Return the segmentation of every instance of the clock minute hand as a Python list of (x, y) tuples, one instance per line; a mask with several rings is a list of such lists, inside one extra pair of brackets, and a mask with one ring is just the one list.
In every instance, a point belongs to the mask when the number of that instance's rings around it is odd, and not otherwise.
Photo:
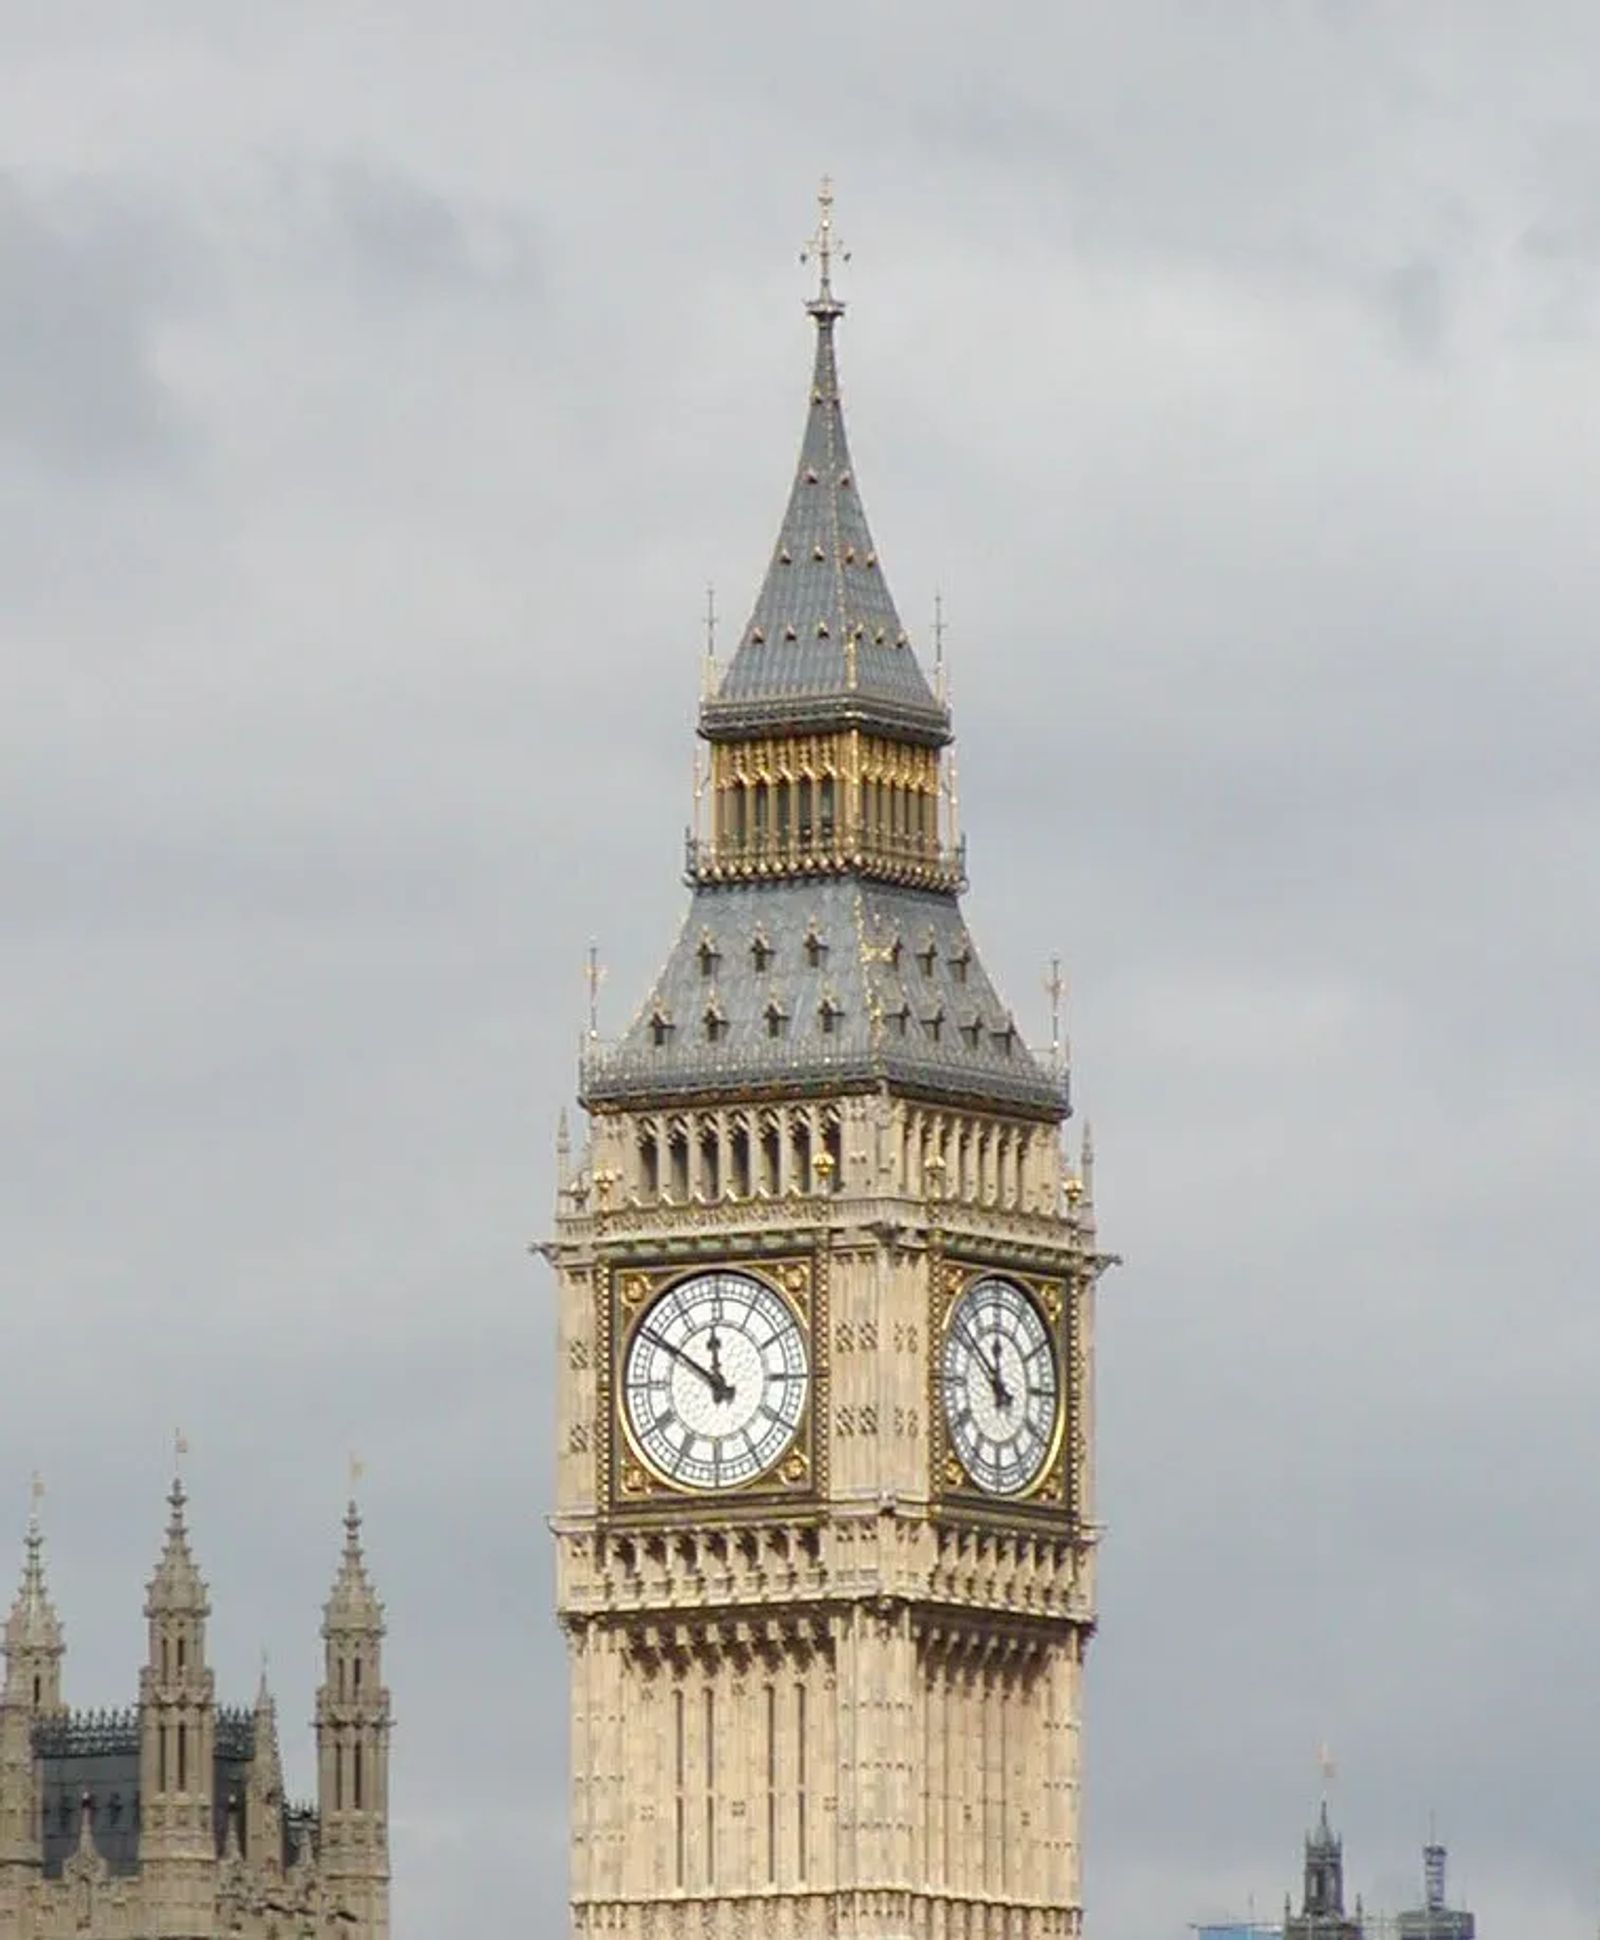
[(959, 1332), (982, 1370), (988, 1378), (997, 1408), (1008, 1405), (1009, 1396), (1002, 1400), (1004, 1391), (995, 1371), (984, 1354), (981, 1344), (963, 1321), (960, 1325)]
[(727, 1383), (720, 1376), (704, 1366), (681, 1348), (651, 1328), (644, 1327), (639, 1331), (648, 1339), (684, 1365), (704, 1381), (711, 1390), (714, 1400), (720, 1401), (726, 1398)]

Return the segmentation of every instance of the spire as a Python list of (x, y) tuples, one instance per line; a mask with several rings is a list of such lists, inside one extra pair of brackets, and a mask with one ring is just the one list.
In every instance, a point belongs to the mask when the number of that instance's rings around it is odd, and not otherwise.
[(146, 1607), (146, 1617), (181, 1613), (202, 1616), (209, 1614), (207, 1589), (190, 1552), (185, 1516), (186, 1496), (181, 1476), (175, 1474), (168, 1498), (169, 1514), (164, 1547), (148, 1587)]
[(806, 307), (817, 329), (808, 409), (797, 472), (772, 559), (752, 613), (717, 691), (701, 706), (701, 730), (713, 740), (771, 727), (859, 723), (935, 746), (949, 741), (949, 718), (921, 672), (887, 585), (865, 515), (846, 438), (836, 361), (835, 329), (844, 307), (833, 291), (832, 270), (840, 249), (833, 230), (831, 184), (823, 180), (818, 228), (803, 257), (818, 265), (818, 290)]
[(22, 1578), (6, 1625), (5, 1648), (8, 1657), (27, 1651), (57, 1653), (62, 1649), (62, 1632), (60, 1622), (47, 1590), (43, 1564), (43, 1540), (38, 1507), (39, 1490), (36, 1485), (25, 1538), (25, 1552)]
[(22, 1579), (5, 1625), (4, 1640), (8, 1694), (19, 1694), (36, 1707), (53, 1708), (59, 1701), (59, 1664), (64, 1651), (63, 1629), (45, 1583), (39, 1503), (44, 1491), (35, 1476), (25, 1540)]
[(263, 1665), (254, 1708), (254, 1751), (252, 1765), (252, 1784), (266, 1794), (281, 1798), (283, 1790), (281, 1755), (276, 1706), (268, 1684), (266, 1669)]
[(348, 1502), (345, 1518), (345, 1541), (340, 1564), (325, 1610), (324, 1634), (357, 1632), (381, 1635), (384, 1629), (383, 1610), (367, 1575), (360, 1539), (361, 1515), (354, 1496)]

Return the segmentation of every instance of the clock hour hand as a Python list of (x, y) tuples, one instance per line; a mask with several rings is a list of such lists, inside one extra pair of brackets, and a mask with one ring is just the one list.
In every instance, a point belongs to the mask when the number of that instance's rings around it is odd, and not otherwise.
[(719, 1372), (707, 1368), (677, 1345), (651, 1328), (644, 1327), (639, 1331), (649, 1340), (680, 1362), (707, 1384), (711, 1391), (714, 1402), (721, 1402), (732, 1398), (733, 1391)]
[(713, 1399), (720, 1402), (732, 1401), (736, 1392), (723, 1374), (720, 1357), (721, 1341), (714, 1325), (707, 1337), (707, 1347), (710, 1357), (710, 1370), (718, 1386), (713, 1389)]
[(997, 1406), (1004, 1412), (1009, 1412), (1014, 1397), (1004, 1383), (1001, 1365), (1001, 1339), (997, 1333), (992, 1344), (991, 1380)]

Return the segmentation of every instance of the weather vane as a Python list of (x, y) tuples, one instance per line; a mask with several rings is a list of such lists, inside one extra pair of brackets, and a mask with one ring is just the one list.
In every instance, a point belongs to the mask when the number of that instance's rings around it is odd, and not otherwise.
[(584, 977), (588, 987), (588, 1034), (591, 1041), (598, 1039), (598, 1018), (600, 989), (606, 974), (605, 968), (600, 962), (598, 944), (590, 943)]
[(850, 262), (850, 253), (834, 233), (833, 222), (834, 195), (831, 177), (824, 174), (818, 193), (819, 216), (816, 230), (802, 249), (800, 259), (803, 264), (815, 260), (819, 271), (818, 303), (829, 305), (835, 301), (831, 283), (831, 270), (835, 251), (842, 262)]
[(1059, 1064), (1062, 1044), (1062, 1009), (1067, 987), (1062, 971), (1060, 956), (1052, 956), (1049, 976), (1045, 979), (1044, 989), (1051, 1002), (1051, 1053), (1053, 1062)]

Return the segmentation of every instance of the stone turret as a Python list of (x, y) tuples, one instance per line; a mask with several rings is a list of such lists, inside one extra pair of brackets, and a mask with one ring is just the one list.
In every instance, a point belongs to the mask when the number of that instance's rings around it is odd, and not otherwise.
[(181, 1479), (175, 1478), (168, 1498), (170, 1511), (164, 1546), (147, 1591), (148, 1652), (140, 1683), (140, 1858), (151, 1935), (194, 1935), (206, 1931), (212, 1915), (216, 1855), (214, 1678), (206, 1662), (206, 1620), (211, 1615), (207, 1589), (190, 1552), (184, 1514), (186, 1499)]
[(24, 1899), (41, 1868), (40, 1809), (32, 1740), (34, 1721), (61, 1711), (61, 1670), (64, 1653), (64, 1632), (46, 1587), (36, 1494), (27, 1529), (22, 1579), (6, 1623), (4, 1635), (5, 1677), (0, 1702), (0, 1928), (14, 1928)]
[(284, 1784), (276, 1708), (263, 1670), (253, 1713), (253, 1755), (244, 1803), (243, 1852), (253, 1870), (272, 1879), (282, 1875), (284, 1859)]
[(382, 1644), (385, 1629), (383, 1608), (367, 1576), (360, 1540), (361, 1520), (356, 1502), (350, 1501), (345, 1521), (346, 1539), (340, 1565), (324, 1613), (325, 1673), (317, 1699), (319, 1866), (330, 1900), (352, 1918), (350, 1940), (380, 1940), (388, 1931), (389, 1866), (388, 1847), (388, 1753), (391, 1722), (388, 1692), (383, 1683)]

